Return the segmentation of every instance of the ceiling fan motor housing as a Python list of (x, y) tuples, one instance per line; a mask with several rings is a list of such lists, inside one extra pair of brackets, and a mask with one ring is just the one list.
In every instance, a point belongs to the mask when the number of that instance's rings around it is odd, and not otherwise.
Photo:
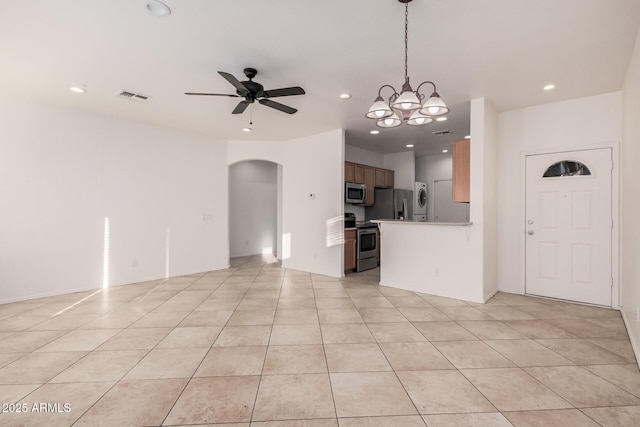
[(241, 96), (244, 96), (247, 101), (251, 103), (255, 102), (256, 98), (262, 97), (264, 88), (261, 84), (251, 81), (257, 74), (257, 70), (254, 68), (248, 67), (243, 70), (245, 76), (250, 80), (241, 82), (247, 89), (250, 93), (245, 94), (238, 90), (236, 93)]
[(246, 87), (249, 93), (243, 94), (240, 90), (236, 91), (237, 95), (243, 96), (250, 102), (254, 102), (257, 97), (260, 97), (264, 89), (262, 85), (253, 81), (249, 80), (250, 81), (241, 81), (242, 85)]

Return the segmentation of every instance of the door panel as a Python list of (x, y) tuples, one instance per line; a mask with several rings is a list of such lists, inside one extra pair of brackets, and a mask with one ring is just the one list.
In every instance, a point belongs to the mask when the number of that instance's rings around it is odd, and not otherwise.
[[(525, 273), (526, 293), (600, 305), (611, 306), (612, 267), (611, 192), (611, 149), (599, 149), (526, 156), (526, 264)], [(576, 164), (587, 168), (576, 169)]]

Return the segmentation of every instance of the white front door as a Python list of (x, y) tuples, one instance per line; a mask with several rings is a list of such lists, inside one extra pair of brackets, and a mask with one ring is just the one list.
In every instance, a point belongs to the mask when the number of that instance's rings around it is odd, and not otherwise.
[(612, 306), (612, 200), (611, 196), (612, 174), (612, 149), (606, 148), (526, 156), (526, 274), (526, 293), (543, 296), (606, 306)]

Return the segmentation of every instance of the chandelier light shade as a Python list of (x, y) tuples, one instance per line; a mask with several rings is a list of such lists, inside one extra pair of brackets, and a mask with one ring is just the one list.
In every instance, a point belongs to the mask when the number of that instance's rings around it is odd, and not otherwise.
[(379, 119), (383, 118), (388, 117), (394, 114), (389, 105), (385, 102), (381, 96), (378, 96), (370, 108), (366, 116), (368, 118), (375, 119)]
[(392, 112), (392, 115), (388, 117), (384, 118), (381, 119), (376, 122), (376, 125), (383, 128), (391, 128), (396, 127), (401, 125), (403, 121), (400, 117), (397, 112)]
[(393, 102), (391, 106), (396, 109), (399, 109), (403, 111), (412, 111), (418, 109), (422, 107), (420, 100), (416, 92), (413, 91), (409, 83), (408, 76), (404, 85), (403, 84), (402, 92)]
[(425, 125), (433, 122), (434, 120), (431, 116), (427, 115), (424, 115), (420, 110), (416, 111), (414, 111), (409, 118), (406, 123), (409, 125), (416, 126)]
[[(422, 82), (415, 91), (411, 87), (408, 74), (408, 3), (413, 0), (397, 0), (405, 5), (405, 53), (404, 60), (405, 70), (404, 83), (399, 94), (393, 86), (386, 84), (380, 87), (377, 98), (364, 116), (371, 119), (377, 120), (377, 126), (385, 128), (397, 127), (404, 123), (414, 126), (418, 126), (428, 124), (434, 121), (433, 117), (443, 116), (450, 111), (437, 92), (435, 83), (428, 81)], [(428, 98), (419, 92), (423, 84), (430, 84), (433, 88), (433, 92)], [(383, 88), (390, 88), (393, 92), (386, 102), (382, 96)]]
[(433, 116), (439, 116), (447, 114), (450, 110), (446, 106), (443, 100), (440, 98), (438, 93), (434, 91), (434, 92), (430, 97), (424, 104), (420, 110), (422, 114)]

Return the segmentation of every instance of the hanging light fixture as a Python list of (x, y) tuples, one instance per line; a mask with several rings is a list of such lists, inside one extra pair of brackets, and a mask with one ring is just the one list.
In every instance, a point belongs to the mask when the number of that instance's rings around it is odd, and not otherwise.
[[(380, 87), (377, 97), (365, 116), (376, 121), (377, 126), (385, 128), (397, 127), (403, 123), (416, 126), (428, 124), (434, 121), (434, 117), (445, 115), (450, 111), (437, 92), (436, 85), (430, 81), (422, 82), (414, 92), (411, 86), (408, 74), (408, 3), (413, 0), (397, 0), (405, 5), (405, 38), (404, 75), (405, 79), (400, 93), (397, 92), (393, 86), (386, 84)], [(433, 91), (429, 98), (419, 92), (423, 84), (429, 84), (433, 87)], [(393, 92), (386, 102), (382, 96), (383, 88), (390, 88)]]

